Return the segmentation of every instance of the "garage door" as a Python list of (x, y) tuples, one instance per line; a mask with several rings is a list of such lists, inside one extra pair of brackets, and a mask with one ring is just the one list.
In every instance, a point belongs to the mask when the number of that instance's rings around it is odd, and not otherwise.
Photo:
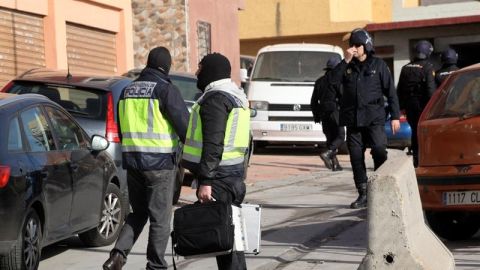
[(7, 82), (16, 76), (30, 69), (40, 67), (45, 67), (44, 29), (43, 18), (40, 16), (0, 9), (0, 85), (3, 86)]
[(115, 33), (105, 31), (88, 27), (71, 24), (67, 24), (67, 54), (69, 67), (71, 72), (86, 72), (100, 74), (114, 74), (117, 70), (116, 61), (116, 52)]

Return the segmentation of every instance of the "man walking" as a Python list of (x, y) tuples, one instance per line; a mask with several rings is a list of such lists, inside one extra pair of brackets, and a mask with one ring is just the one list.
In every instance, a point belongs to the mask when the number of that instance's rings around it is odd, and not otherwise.
[(172, 84), (168, 76), (172, 61), (170, 53), (165, 47), (158, 47), (151, 50), (148, 56), (147, 66), (142, 71), (139, 77), (123, 90), (118, 106), (118, 115), (122, 145), (122, 163), (127, 172), (127, 179), (130, 203), (133, 211), (128, 216), (115, 245), (110, 254), (110, 258), (103, 265), (103, 270), (121, 269), (125, 262), (128, 254), (142, 231), (148, 219), (150, 223), (147, 251), (147, 261), (146, 269), (167, 269), (168, 265), (164, 259), (164, 255), (170, 233), (170, 226), (176, 161), (175, 161), (179, 138), (184, 143), (189, 114), (180, 92)]
[(425, 40), (420, 40), (415, 44), (414, 49), (415, 53), (413, 61), (402, 67), (399, 79), (397, 90), (401, 109), (406, 111), (407, 120), (411, 128), (411, 146), (414, 166), (418, 167), (418, 150), (417, 127), (420, 116), (422, 112), (436, 88), (435, 81), (435, 71), (432, 64), (430, 63), (429, 58), (433, 50), (431, 43)]
[(325, 69), (326, 73), (316, 81), (311, 99), (311, 107), (315, 123), (322, 122), (322, 130), (326, 137), (326, 142), (327, 150), (321, 153), (320, 156), (327, 168), (333, 171), (340, 171), (343, 169), (340, 164), (337, 157), (338, 148), (342, 145), (345, 139), (345, 130), (343, 126), (339, 126), (339, 101), (341, 97), (341, 84), (330, 84), (327, 79), (327, 74), (340, 63), (341, 58), (337, 55), (330, 58), (327, 62)]
[[(248, 101), (243, 91), (230, 79), (231, 73), (230, 61), (224, 56), (218, 53), (205, 55), (199, 64), (196, 74), (198, 79), (197, 86), (204, 93), (193, 106), (189, 122), (186, 141), (183, 154), (183, 163), (185, 167), (195, 174), (199, 185), (197, 192), (198, 200), (203, 203), (215, 200), (225, 202), (229, 204), (240, 205), (245, 197), (246, 189), (244, 182), (244, 159), (248, 150), (250, 131), (250, 115)], [(246, 264), (243, 252), (234, 251), (229, 254), (216, 257), (218, 270), (246, 270)]]
[(365, 161), (365, 149), (370, 146), (374, 164), (374, 170), (378, 169), (387, 159), (385, 123), (384, 95), (387, 99), (392, 117), (391, 125), (394, 133), (400, 128), (398, 99), (395, 90), (391, 74), (385, 62), (374, 56), (373, 42), (369, 34), (366, 30), (359, 28), (350, 32), (349, 47), (345, 52), (345, 58), (328, 74), (328, 78), (331, 83), (341, 83), (343, 87), (343, 94), (340, 104), (340, 124), (347, 127), (347, 141), (355, 184), (359, 194), (358, 198), (349, 206), (353, 209), (367, 207), (367, 177)]

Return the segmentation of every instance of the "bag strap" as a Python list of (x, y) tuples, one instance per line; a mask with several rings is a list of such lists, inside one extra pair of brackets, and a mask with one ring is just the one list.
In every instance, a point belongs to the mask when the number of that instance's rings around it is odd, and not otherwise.
[(174, 250), (174, 237), (173, 233), (175, 232), (172, 232), (171, 235), (172, 240), (171, 243), (172, 255), (173, 269), (176, 270), (177, 270), (175, 260), (175, 256), (176, 254)]

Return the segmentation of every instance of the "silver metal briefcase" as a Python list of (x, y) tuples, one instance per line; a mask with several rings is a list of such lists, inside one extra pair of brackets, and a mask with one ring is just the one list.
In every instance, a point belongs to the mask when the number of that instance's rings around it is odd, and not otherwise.
[(235, 237), (234, 250), (243, 251), (247, 254), (254, 254), (256, 255), (260, 253), (261, 231), (261, 206), (256, 204), (241, 204), (241, 208), (233, 206), (232, 207), (233, 222), (235, 226)]

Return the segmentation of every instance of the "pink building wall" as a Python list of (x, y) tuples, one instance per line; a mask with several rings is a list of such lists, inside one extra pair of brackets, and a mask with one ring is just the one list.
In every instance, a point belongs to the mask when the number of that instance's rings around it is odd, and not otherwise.
[(231, 0), (227, 1), (223, 0), (189, 0), (187, 8), (188, 16), (188, 39), (189, 55), (188, 60), (191, 71), (195, 73), (199, 61), (198, 50), (197, 21), (209, 22), (211, 26), (211, 52), (218, 52), (226, 56), (229, 60), (232, 66), (232, 78), (238, 85), (240, 81), (239, 77), (240, 55), (238, 16), (239, 9), (243, 9), (244, 0)]

